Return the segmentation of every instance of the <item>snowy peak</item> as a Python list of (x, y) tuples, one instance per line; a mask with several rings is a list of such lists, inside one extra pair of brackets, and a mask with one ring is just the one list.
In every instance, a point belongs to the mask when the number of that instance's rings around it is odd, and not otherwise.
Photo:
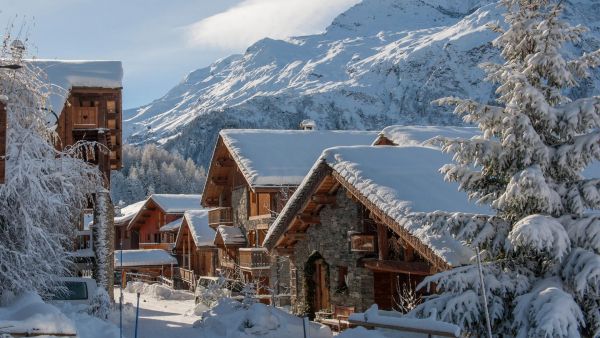
[[(201, 164), (207, 163), (219, 130), (226, 128), (276, 128), (295, 129), (303, 119), (313, 119), (321, 129), (356, 129), (379, 130), (389, 124), (461, 124), (459, 120), (441, 107), (431, 106), (430, 101), (449, 95), (489, 101), (494, 99), (494, 87), (482, 81), (484, 73), (476, 66), (484, 61), (499, 60), (498, 52), (490, 43), (497, 35), (486, 28), (488, 22), (502, 21), (503, 10), (494, 1), (424, 0), (365, 0), (339, 15), (323, 34), (296, 37), (285, 40), (263, 39), (250, 46), (243, 55), (234, 55), (217, 61), (208, 67), (191, 72), (184, 80), (163, 97), (145, 106), (126, 112), (124, 133), (132, 144), (153, 142), (191, 157)], [(581, 1), (568, 4), (565, 16), (569, 21), (589, 25), (591, 30), (573, 52), (590, 51), (600, 46), (600, 15), (593, 11), (594, 1)], [(600, 83), (599, 72), (576, 95), (596, 94)]]

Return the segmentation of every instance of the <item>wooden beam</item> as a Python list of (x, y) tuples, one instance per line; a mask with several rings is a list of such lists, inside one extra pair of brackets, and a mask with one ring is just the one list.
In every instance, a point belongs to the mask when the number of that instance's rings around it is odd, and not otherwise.
[(214, 185), (220, 186), (222, 186), (226, 185), (228, 180), (227, 177), (213, 177), (212, 176), (211, 181)]
[(230, 158), (224, 157), (225, 158), (220, 158), (215, 161), (216, 166), (221, 167), (232, 167), (235, 165), (235, 161), (234, 160)]
[(320, 218), (318, 215), (306, 214), (298, 214), (297, 216), (296, 214), (296, 219), (300, 222), (304, 224), (320, 224)]
[(414, 250), (412, 247), (408, 246), (404, 246), (404, 260), (410, 262), (414, 261), (415, 259), (414, 254)]
[(302, 240), (306, 238), (306, 233), (300, 232), (289, 232), (285, 234), (286, 237), (291, 240), (295, 240), (297, 241)]
[(313, 195), (311, 198), (311, 199), (314, 203), (326, 205), (327, 204), (334, 204), (336, 201), (336, 196), (334, 195), (328, 195), (323, 194), (319, 195)]
[(425, 262), (409, 262), (389, 260), (364, 260), (364, 266), (369, 269), (376, 271), (411, 274), (426, 276), (432, 274), (432, 270), (429, 264)]
[(278, 248), (275, 250), (275, 254), (279, 256), (288, 256), (293, 255), (294, 251), (294, 249), (292, 248)]
[(387, 227), (381, 223), (377, 223), (377, 232), (378, 248), (378, 252), (379, 260), (386, 260), (388, 257), (388, 250), (389, 246), (387, 232)]

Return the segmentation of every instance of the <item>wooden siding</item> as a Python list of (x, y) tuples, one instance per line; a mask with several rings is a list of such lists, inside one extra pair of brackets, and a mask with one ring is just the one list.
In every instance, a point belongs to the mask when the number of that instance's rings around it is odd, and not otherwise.
[(63, 149), (81, 140), (97, 141), (109, 149), (98, 147), (95, 157), (86, 158), (87, 161), (98, 165), (105, 178), (106, 185), (110, 186), (110, 171), (120, 169), (122, 165), (122, 96), (121, 89), (91, 88), (76, 87), (71, 90), (62, 113), (54, 112), (58, 117), (57, 130), (60, 140), (56, 148)]

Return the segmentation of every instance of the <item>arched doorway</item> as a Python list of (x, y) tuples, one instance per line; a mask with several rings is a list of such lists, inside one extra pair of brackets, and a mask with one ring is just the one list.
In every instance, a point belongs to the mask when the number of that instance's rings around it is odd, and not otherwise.
[(310, 256), (305, 265), (305, 285), (307, 286), (306, 293), (306, 301), (309, 306), (311, 315), (318, 311), (330, 308), (329, 285), (329, 266), (320, 253), (315, 251)]

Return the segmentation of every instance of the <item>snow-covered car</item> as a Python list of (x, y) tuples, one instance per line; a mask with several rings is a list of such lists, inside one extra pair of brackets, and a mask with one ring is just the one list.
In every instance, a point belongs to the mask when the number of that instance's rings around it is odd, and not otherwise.
[(97, 288), (97, 284), (95, 280), (91, 278), (73, 277), (64, 277), (60, 278), (61, 284), (66, 288), (66, 292), (59, 292), (53, 295), (49, 302), (54, 303), (65, 302), (75, 304), (90, 304), (92, 299), (96, 293)]
[(241, 282), (236, 280), (219, 277), (205, 276), (200, 276), (197, 282), (195, 290), (195, 304), (202, 303), (206, 305), (211, 305), (209, 303), (221, 297), (227, 297), (235, 299), (242, 299), (241, 291), (242, 291), (245, 285)]

